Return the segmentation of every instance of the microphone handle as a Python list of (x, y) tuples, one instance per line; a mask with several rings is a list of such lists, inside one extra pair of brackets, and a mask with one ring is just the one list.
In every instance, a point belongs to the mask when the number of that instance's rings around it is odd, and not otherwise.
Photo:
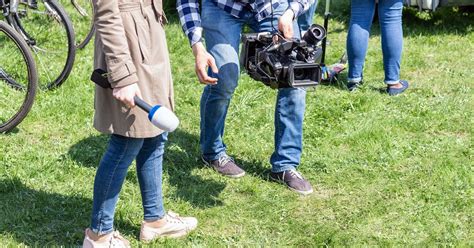
[(136, 105), (148, 113), (151, 111), (152, 107), (152, 106), (147, 103), (137, 96), (135, 96), (134, 99)]

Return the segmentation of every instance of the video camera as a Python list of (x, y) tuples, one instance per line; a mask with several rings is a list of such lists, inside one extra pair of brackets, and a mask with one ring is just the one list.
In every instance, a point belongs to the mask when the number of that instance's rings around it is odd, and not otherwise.
[(320, 64), (323, 51), (319, 44), (321, 40), (325, 38), (327, 31), (321, 26), (314, 23), (304, 35), (302, 40), (296, 39), (287, 40), (280, 37), (276, 43), (273, 39), (274, 35), (268, 32), (262, 33), (251, 33), (242, 35), (242, 50), (240, 58), (241, 65), (253, 79), (263, 82), (266, 85), (275, 88), (302, 87), (302, 88), (315, 86), (319, 84), (321, 80), (321, 68)]

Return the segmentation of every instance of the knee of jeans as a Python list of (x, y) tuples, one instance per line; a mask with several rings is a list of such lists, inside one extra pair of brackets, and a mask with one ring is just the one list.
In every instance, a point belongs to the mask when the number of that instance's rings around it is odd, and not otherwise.
[(230, 98), (231, 96), (234, 92), (237, 86), (239, 77), (239, 65), (235, 63), (227, 63), (220, 67), (219, 70), (218, 77), (218, 81), (217, 85), (213, 86), (213, 92), (215, 89), (215, 92), (220, 93), (225, 98)]

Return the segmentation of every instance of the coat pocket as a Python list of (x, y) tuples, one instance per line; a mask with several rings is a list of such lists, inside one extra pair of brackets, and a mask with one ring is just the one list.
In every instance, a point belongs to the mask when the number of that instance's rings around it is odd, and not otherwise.
[(150, 57), (150, 28), (148, 23), (143, 15), (139, 12), (132, 12), (132, 18), (134, 22), (135, 26), (135, 30), (137, 38), (138, 44), (142, 59), (142, 63), (147, 64), (148, 64), (151, 58)]

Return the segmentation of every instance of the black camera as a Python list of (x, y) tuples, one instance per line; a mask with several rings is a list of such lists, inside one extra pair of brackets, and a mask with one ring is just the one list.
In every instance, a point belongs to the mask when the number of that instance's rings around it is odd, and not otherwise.
[(322, 56), (322, 49), (319, 44), (321, 40), (325, 38), (327, 31), (321, 26), (314, 23), (301, 39), (286, 40), (279, 37), (276, 43), (273, 38), (275, 34), (267, 33), (251, 33), (242, 35), (242, 49), (240, 59), (241, 65), (253, 79), (263, 82), (264, 84), (273, 88), (302, 87), (310, 87), (318, 85), (321, 80), (321, 68), (320, 64)]

